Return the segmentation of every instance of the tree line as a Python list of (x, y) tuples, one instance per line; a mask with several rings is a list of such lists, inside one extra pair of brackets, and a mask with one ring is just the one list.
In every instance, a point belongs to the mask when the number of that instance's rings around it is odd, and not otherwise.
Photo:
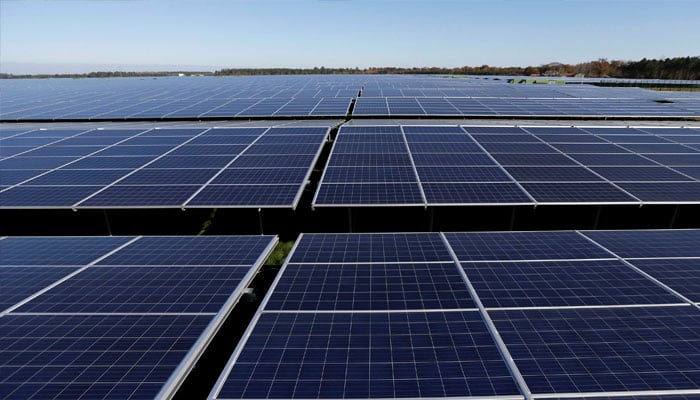
[(410, 68), (394, 67), (346, 68), (328, 68), (324, 67), (304, 68), (229, 68), (211, 72), (174, 71), (166, 72), (125, 72), (121, 71), (95, 72), (86, 74), (24, 75), (0, 74), (0, 78), (50, 78), (55, 77), (72, 78), (119, 77), (159, 77), (185, 75), (243, 76), (260, 75), (297, 75), (320, 74), (442, 74), (453, 75), (498, 75), (521, 76), (575, 76), (643, 79), (700, 80), (700, 56), (659, 59), (644, 59), (637, 61), (627, 61), (602, 59), (575, 64), (550, 63), (537, 66), (517, 67), (501, 67), (485, 65), (450, 68), (438, 67), (414, 67)]

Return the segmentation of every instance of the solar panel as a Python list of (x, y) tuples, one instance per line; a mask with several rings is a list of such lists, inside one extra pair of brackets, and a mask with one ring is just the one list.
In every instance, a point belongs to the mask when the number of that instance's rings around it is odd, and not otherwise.
[[(257, 208), (272, 207), (295, 208), (330, 131), (327, 126), (240, 128), (162, 128), (156, 124), (142, 124), (143, 129), (103, 129), (98, 124), (83, 131), (71, 131), (69, 140), (86, 139), (93, 145), (66, 146), (55, 138), (42, 138), (52, 142), (37, 142), (35, 150), (0, 160), (3, 181), (0, 187), (0, 208), (184, 208), (189, 207)], [(95, 145), (94, 139), (112, 138), (114, 134), (117, 141), (99, 141), (100, 145)], [(48, 135), (55, 128), (47, 128)]]
[(267, 310), (371, 310), (448, 309), (475, 308), (463, 279), (454, 263), (348, 263), (344, 264), (288, 264), (266, 307)]
[[(682, 171), (674, 164), (693, 165), (689, 147), (681, 146), (685, 154), (665, 154), (667, 144), (635, 143), (635, 137), (654, 137), (641, 130), (620, 128), (535, 127), (422, 125), (418, 126), (392, 126), (350, 125), (341, 127), (326, 170), (313, 203), (314, 207), (381, 206), (391, 205), (400, 206), (423, 206), (537, 204), (636, 204), (651, 203), (678, 204), (700, 202), (699, 183), (694, 170)], [(647, 146), (631, 150), (658, 150), (658, 154), (631, 154), (625, 144)], [(663, 165), (666, 160), (653, 157), (687, 157), (681, 161), (671, 161), (672, 169)], [(619, 134), (604, 137), (598, 132)], [(410, 168), (414, 168), (415, 180), (411, 177)], [(612, 141), (620, 137), (620, 147)]]
[(700, 231), (696, 230), (635, 230), (633, 231), (586, 231), (582, 233), (618, 256), (624, 258), (659, 258), (700, 257), (700, 248), (696, 244), (700, 242)]
[(588, 394), (598, 393), (604, 395), (619, 392), (657, 391), (669, 394), (664, 391), (689, 389), (696, 391), (700, 384), (700, 376), (696, 372), (700, 366), (700, 310), (691, 306), (674, 307), (532, 310), (490, 311), (489, 313), (530, 389), (535, 394), (577, 393)]
[(216, 332), (277, 241), (275, 236), (180, 236), (176, 237), (12, 237), (0, 239), (0, 308), (0, 356), (3, 372), (0, 376), (0, 392), (3, 398), (150, 398), (171, 396), (204, 350), (204, 346)]
[(262, 398), (419, 398), (485, 396), (518, 396), (519, 392), (508, 370), (477, 312), (461, 312), (365, 313), (263, 313), (245, 343), (210, 396), (217, 399)]
[(574, 232), (566, 231), (556, 232), (485, 232), (463, 233), (445, 233), (446, 237), (453, 249), (459, 261), (496, 261), (519, 260), (571, 260), (612, 258), (614, 256)]
[(630, 261), (633, 265), (692, 301), (700, 303), (700, 259), (671, 259), (654, 259), (634, 260)]
[(484, 306), (497, 308), (512, 307), (612, 306), (619, 305), (680, 303), (682, 301), (625, 264), (617, 260), (605, 260), (587, 261), (550, 261), (461, 263)]

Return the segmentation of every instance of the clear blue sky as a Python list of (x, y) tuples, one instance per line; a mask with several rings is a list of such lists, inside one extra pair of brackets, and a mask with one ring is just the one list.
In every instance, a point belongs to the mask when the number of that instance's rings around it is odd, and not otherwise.
[(391, 66), (536, 65), (554, 61), (573, 63), (601, 58), (632, 59), (700, 55), (700, 0), (327, 0), (172, 0), (68, 1), (0, 0), (0, 70), (38, 68), (59, 72), (71, 69), (153, 66), (256, 67), (348, 67)]

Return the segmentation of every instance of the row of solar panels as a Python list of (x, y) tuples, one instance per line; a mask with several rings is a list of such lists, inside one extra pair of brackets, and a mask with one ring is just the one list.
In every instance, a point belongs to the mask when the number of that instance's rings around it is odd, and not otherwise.
[[(699, 230), (597, 231), (362, 234), (305, 234), (300, 237), (209, 397), (219, 399), (266, 398), (535, 398), (631, 396), (635, 398), (693, 398), (700, 395), (700, 241)], [(175, 392), (278, 239), (270, 236), (188, 236), (180, 237), (0, 237), (0, 361), (0, 392), (3, 398), (168, 398)]]
[[(217, 118), (288, 117), (344, 117), (348, 114), (352, 99), (347, 97), (330, 98), (256, 98), (185, 100), (162, 99), (99, 101), (64, 101), (28, 105), (24, 104), (3, 103), (3, 110), (0, 114), (1, 121), (41, 120), (57, 121), (66, 120), (101, 120)], [(584, 117), (698, 117), (700, 113), (700, 100), (686, 100), (669, 103), (655, 101), (651, 99), (540, 99), (441, 97), (359, 97), (352, 115), (358, 117), (373, 116), (451, 116), (488, 117), (492, 116), (513, 117), (522, 116), (555, 117), (569, 116)]]
[[(582, 204), (692, 204), (700, 202), (700, 130), (695, 128), (665, 127), (625, 127), (450, 126), (352, 125), (341, 126), (313, 201), (313, 207), (493, 205)], [(102, 208), (271, 207), (296, 208), (329, 132), (329, 127), (160, 128), (152, 126), (138, 129), (96, 129), (92, 128), (4, 129), (0, 141), (0, 208)]]
[(700, 130), (684, 128), (564, 127), (462, 126), (409, 126), (387, 125), (380, 126), (348, 125), (340, 128), (313, 204), (317, 207), (378, 206), (396, 206), (568, 204), (698, 203), (700, 199)]
[(0, 121), (23, 121), (169, 119), (278, 117), (343, 117), (349, 114), (352, 100), (356, 98), (355, 116), (530, 116), (624, 117), (693, 118), (700, 116), (700, 97), (691, 93), (663, 93), (637, 88), (607, 88), (585, 85), (511, 85), (474, 79), (447, 79), (437, 77), (385, 76), (359, 76), (325, 77), (318, 76), (242, 77), (235, 78), (195, 77), (157, 79), (55, 80), (7, 80), (0, 82), (3, 93)]
[(6, 129), (0, 143), (0, 208), (69, 208), (208, 207), (213, 204), (229, 207), (278, 207), (295, 208), (329, 132), (327, 127), (252, 127), (248, 128), (128, 129), (38, 129), (23, 133)]

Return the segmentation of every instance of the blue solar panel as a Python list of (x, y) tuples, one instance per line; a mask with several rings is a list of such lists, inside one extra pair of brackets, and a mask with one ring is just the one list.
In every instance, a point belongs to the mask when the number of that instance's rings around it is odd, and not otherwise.
[(132, 239), (131, 237), (10, 237), (0, 241), (0, 265), (7, 266), (30, 266), (63, 265), (68, 266), (83, 265), (93, 262), (103, 255), (117, 248)]
[(205, 156), (185, 156), (171, 155), (157, 159), (146, 167), (151, 168), (159, 169), (180, 168), (216, 168), (218, 169), (226, 166), (234, 157), (234, 155), (226, 156), (213, 156), (209, 155)]
[(375, 263), (377, 264), (288, 264), (271, 297), (266, 306), (266, 310), (409, 310), (475, 308), (463, 279), (454, 263), (436, 263), (426, 264), (416, 263), (394, 264)]
[(411, 166), (411, 161), (410, 156), (406, 153), (370, 154), (333, 154), (328, 162), (328, 166)]
[(466, 182), (512, 182), (512, 180), (501, 168), (497, 167), (456, 166), (454, 167), (418, 167), (417, 169), (421, 182), (465, 183)]
[(516, 180), (522, 182), (552, 181), (557, 182), (582, 182), (600, 181), (604, 180), (584, 167), (567, 167), (563, 166), (555, 167), (508, 166), (504, 169)]
[(587, 231), (582, 233), (610, 251), (623, 258), (646, 258), (675, 257), (700, 257), (700, 230), (636, 230), (634, 231)]
[(454, 262), (439, 235), (434, 233), (398, 233), (396, 234), (306, 234), (300, 239), (293, 255), (290, 259), (289, 263), (361, 263), (376, 262), (380, 263), (399, 262), (410, 262), (417, 263), (434, 261), (447, 262)]
[(403, 182), (416, 182), (416, 176), (414, 170), (410, 167), (377, 166), (371, 167), (326, 167), (324, 174), (323, 181), (327, 183), (367, 183), (392, 182), (396, 183)]
[(90, 170), (68, 169), (59, 169), (36, 178), (30, 181), (32, 185), (107, 185), (128, 174), (131, 170), (121, 169), (94, 169)]
[(572, 154), (571, 157), (580, 163), (589, 166), (659, 166), (654, 162), (641, 156), (633, 154)]
[(477, 312), (446, 312), (424, 313), (402, 313), (262, 314), (255, 327), (221, 386), (212, 393), (214, 398), (415, 398), (469, 396), (519, 395), (518, 390), (485, 326)]
[(646, 260), (631, 260), (632, 264), (679, 293), (694, 302), (700, 302), (700, 259), (648, 259)]
[(218, 172), (214, 169), (143, 169), (133, 173), (118, 183), (121, 185), (200, 185), (205, 183)]
[(576, 162), (561, 154), (529, 154), (507, 153), (502, 153), (500, 154), (492, 154), (493, 158), (499, 163), (504, 166), (573, 166), (577, 165)]
[(596, 167), (591, 169), (610, 181), (625, 182), (638, 182), (669, 181), (688, 181), (692, 179), (676, 172), (669, 168), (660, 167)]
[(385, 204), (398, 205), (423, 205), (424, 203), (419, 186), (415, 183), (377, 183), (357, 184), (353, 183), (343, 184), (333, 184), (330, 183), (321, 185), (318, 191), (315, 203), (323, 205), (381, 205)]
[(66, 208), (71, 206), (98, 190), (101, 187), (95, 186), (75, 186), (71, 187), (63, 186), (19, 186), (0, 193), (0, 208), (33, 208), (62, 207)]
[(657, 183), (620, 183), (619, 186), (635, 196), (646, 202), (663, 202), (680, 203), (685, 202), (696, 203), (700, 203), (700, 182), (667, 182)]
[(22, 267), (0, 266), (0, 311), (4, 310), (8, 308), (69, 274), (77, 270), (77, 267)]
[(0, 379), (0, 391), (5, 399), (103, 398), (108, 399), (139, 398), (154, 398), (211, 320), (211, 316), (153, 316), (145, 315), (97, 316), (75, 315), (70, 316), (30, 315), (7, 315), (0, 318), (0, 357), (3, 361), (3, 372)]
[(607, 202), (622, 203), (636, 203), (639, 201), (609, 183), (602, 183), (522, 183), (523, 188), (540, 203), (603, 203)]
[(190, 196), (196, 192), (199, 186), (193, 185), (114, 185), (98, 193), (86, 200), (80, 203), (80, 207), (98, 207), (102, 208), (117, 207), (127, 207), (131, 208), (136, 207), (150, 206), (159, 207), (177, 207), (183, 204)]
[(191, 200), (187, 204), (188, 206), (211, 207), (233, 207), (237, 206), (246, 207), (293, 207), (297, 195), (300, 190), (298, 184), (288, 185), (279, 184), (281, 185), (208, 185)]
[(498, 311), (488, 311), (530, 389), (534, 394), (557, 393), (604, 393), (628, 391), (696, 389), (700, 384), (700, 334), (700, 311), (693, 306), (675, 307)]
[(483, 153), (451, 154), (447, 153), (440, 154), (419, 153), (412, 156), (416, 166), (495, 166), (496, 164), (487, 154)]
[(566, 231), (557, 231), (553, 232), (492, 232), (458, 233), (446, 233), (446, 236), (456, 255), (460, 261), (503, 260), (565, 260), (588, 259), (613, 258), (614, 256), (574, 232)]
[(134, 169), (142, 166), (156, 158), (154, 157), (145, 157), (141, 156), (125, 157), (107, 157), (91, 156), (89, 157), (83, 158), (73, 163), (66, 167), (72, 169)]
[(532, 204), (531, 198), (515, 183), (471, 183), (467, 184), (451, 183), (423, 183), (422, 186), (427, 200), (429, 204)]
[(18, 308), (16, 312), (39, 313), (217, 313), (251, 268), (247, 266), (199, 266), (195, 268), (191, 266), (161, 267), (111, 267), (89, 268)]
[(682, 303), (682, 300), (666, 291), (630, 267), (617, 260), (598, 260), (596, 261), (562, 261), (461, 263), (468, 277), (485, 307), (537, 307), (560, 306), (585, 306)]
[(225, 265), (252, 265), (270, 242), (271, 236), (173, 236), (171, 237), (144, 237), (100, 262), (99, 265), (200, 265), (204, 266)]
[(308, 168), (268, 168), (262, 169), (240, 168), (229, 168), (223, 170), (211, 183), (215, 185), (252, 184), (296, 184), (299, 182), (303, 182), (308, 172)]
[(245, 145), (185, 145), (167, 153), (171, 156), (190, 156), (194, 155), (209, 156), (234, 156), (241, 153), (246, 147)]

